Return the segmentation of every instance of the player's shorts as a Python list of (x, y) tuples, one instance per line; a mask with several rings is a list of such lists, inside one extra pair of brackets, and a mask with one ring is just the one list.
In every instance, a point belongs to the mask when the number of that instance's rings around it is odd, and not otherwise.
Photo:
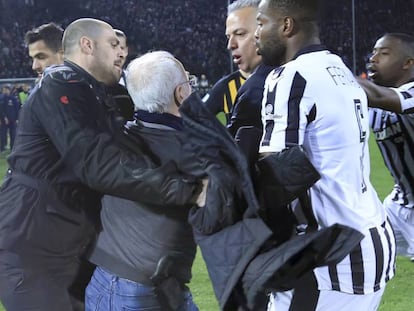
[[(396, 234), (397, 241), (397, 245), (405, 245), (405, 242), (407, 243), (407, 249), (400, 252), (402, 256), (403, 255), (410, 257), (414, 261), (414, 208), (408, 208), (404, 207), (397, 203), (392, 200), (392, 196), (388, 195), (384, 200), (383, 204), (385, 208), (390, 219), (392, 225)], [(405, 240), (405, 241), (401, 241), (401, 237)]]

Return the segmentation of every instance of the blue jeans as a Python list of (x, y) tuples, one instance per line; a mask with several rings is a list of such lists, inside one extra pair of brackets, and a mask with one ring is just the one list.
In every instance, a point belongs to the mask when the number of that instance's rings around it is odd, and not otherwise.
[[(158, 311), (165, 311), (156, 295), (154, 287), (144, 285), (136, 282), (121, 278), (99, 267), (97, 267), (86, 290), (85, 307), (85, 311), (141, 311), (145, 310)], [(190, 290), (183, 291), (184, 299), (184, 303), (175, 311), (199, 311), (198, 307), (194, 304)]]

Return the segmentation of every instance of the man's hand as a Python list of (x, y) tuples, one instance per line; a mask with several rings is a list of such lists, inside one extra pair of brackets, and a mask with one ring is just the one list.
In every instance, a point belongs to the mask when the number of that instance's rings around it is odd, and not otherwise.
[(197, 198), (196, 203), (199, 207), (201, 207), (205, 206), (207, 193), (208, 179), (203, 179), (202, 182), (202, 190)]

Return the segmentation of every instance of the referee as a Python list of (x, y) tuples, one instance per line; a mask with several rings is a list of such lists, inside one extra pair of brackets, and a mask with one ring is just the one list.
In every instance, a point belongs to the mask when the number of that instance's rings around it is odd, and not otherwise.
[(229, 5), (226, 22), (226, 35), (228, 42), (227, 47), (231, 52), (234, 63), (238, 66), (238, 70), (222, 78), (215, 84), (207, 95), (203, 99), (207, 108), (215, 115), (224, 112), (226, 119), (226, 125), (230, 120), (230, 116), (239, 88), (243, 85), (246, 80), (254, 71), (261, 61), (261, 57), (256, 53), (256, 49), (254, 45), (254, 34), (256, 27), (256, 20), (257, 8), (260, 0), (237, 0)]

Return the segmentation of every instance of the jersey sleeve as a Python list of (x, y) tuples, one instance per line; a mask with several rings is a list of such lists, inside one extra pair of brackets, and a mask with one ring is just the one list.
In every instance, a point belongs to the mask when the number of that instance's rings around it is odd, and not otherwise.
[(303, 76), (297, 71), (290, 68), (281, 67), (271, 72), (266, 80), (264, 94), (262, 104), (262, 113), (263, 135), (260, 145), (259, 153), (278, 152), (292, 145), (299, 145), (303, 144), (306, 127), (315, 109), (314, 99), (305, 97), (304, 94), (307, 82)]
[(412, 82), (400, 88), (389, 88), (392, 90), (396, 93), (400, 100), (401, 108), (402, 113), (414, 113), (414, 82)]
[(189, 202), (198, 186), (188, 176), (184, 176), (178, 173), (174, 165), (170, 164), (163, 167), (156, 167), (151, 160), (152, 159), (147, 150), (138, 147), (134, 152), (128, 152), (120, 147), (114, 139), (109, 119), (105, 109), (96, 105), (104, 105), (104, 99), (96, 97), (96, 93), (90, 90), (91, 86), (81, 81), (55, 81), (51, 78), (47, 85), (41, 86), (38, 91), (38, 97), (33, 112), (62, 158), (64, 162), (84, 184), (98, 191), (136, 201), (160, 205), (181, 205)]

